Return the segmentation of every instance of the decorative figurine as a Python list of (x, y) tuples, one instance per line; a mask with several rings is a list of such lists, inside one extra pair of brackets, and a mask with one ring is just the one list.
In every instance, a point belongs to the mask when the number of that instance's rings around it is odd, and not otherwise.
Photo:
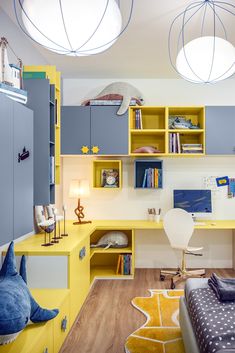
[(67, 209), (66, 205), (63, 205), (62, 210), (63, 208), (63, 212), (64, 224), (64, 233), (60, 235), (63, 237), (69, 236), (68, 235), (68, 233), (66, 233), (66, 209)]

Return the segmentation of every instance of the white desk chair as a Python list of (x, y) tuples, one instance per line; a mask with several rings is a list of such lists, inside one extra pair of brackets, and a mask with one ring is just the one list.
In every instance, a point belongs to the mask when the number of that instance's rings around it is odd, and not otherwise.
[(160, 270), (160, 280), (164, 281), (166, 276), (171, 276), (171, 289), (175, 289), (175, 283), (188, 277), (205, 277), (205, 269), (191, 270), (186, 269), (185, 255), (187, 254), (201, 256), (201, 254), (197, 254), (193, 253), (204, 249), (201, 247), (189, 247), (188, 244), (194, 230), (194, 223), (191, 214), (179, 208), (175, 208), (167, 212), (164, 218), (163, 223), (163, 227), (173, 249), (182, 250), (182, 264), (180, 269), (179, 267), (176, 271), (164, 270)]

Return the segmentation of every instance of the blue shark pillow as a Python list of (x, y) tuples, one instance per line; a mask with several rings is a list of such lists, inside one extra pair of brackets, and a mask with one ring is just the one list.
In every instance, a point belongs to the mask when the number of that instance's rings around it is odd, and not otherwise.
[(44, 322), (52, 319), (58, 315), (58, 309), (49, 310), (41, 308), (33, 298), (27, 286), (26, 269), (26, 265), (25, 256), (22, 255), (19, 275), (16, 269), (16, 262), (14, 252), (14, 244), (12, 241), (8, 249), (4, 262), (0, 271), (0, 345), (12, 342), (25, 327), (30, 320), (34, 323)]

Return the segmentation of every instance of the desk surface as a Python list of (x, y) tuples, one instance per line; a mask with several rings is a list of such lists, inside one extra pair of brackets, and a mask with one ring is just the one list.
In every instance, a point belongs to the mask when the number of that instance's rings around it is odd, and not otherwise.
[[(163, 229), (163, 225), (162, 221), (159, 223), (147, 221), (129, 220), (101, 220), (97, 221), (93, 221), (91, 224), (77, 225), (73, 225), (73, 221), (66, 221), (66, 232), (70, 235), (60, 240), (59, 244), (55, 244), (49, 247), (45, 247), (41, 246), (44, 240), (44, 234), (42, 233), (32, 236), (18, 243), (15, 243), (15, 253), (18, 255), (27, 254), (34, 255), (69, 255), (74, 248), (79, 245), (79, 243), (89, 236), (96, 230), (123, 230), (127, 229), (140, 230), (155, 230)], [(235, 220), (219, 220), (217, 221), (203, 221), (206, 225), (195, 226), (195, 229), (202, 230), (216, 230), (235, 229)]]

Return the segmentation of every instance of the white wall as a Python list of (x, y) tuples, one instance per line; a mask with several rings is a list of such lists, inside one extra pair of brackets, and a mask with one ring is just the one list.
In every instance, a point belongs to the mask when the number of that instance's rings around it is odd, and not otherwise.
[[(10, 45), (18, 57), (22, 60), (24, 65), (43, 65), (48, 63), (43, 56), (39, 52), (29, 39), (23, 33), (19, 28), (8, 16), (0, 7), (0, 37), (6, 37)], [(17, 58), (12, 54), (11, 50), (8, 50), (9, 63), (15, 63)], [(12, 4), (13, 7), (13, 1)]]
[[(202, 158), (176, 158), (163, 158), (164, 162), (163, 172), (164, 176), (164, 190), (134, 190), (133, 185), (133, 158), (123, 158), (123, 187), (122, 191), (91, 190), (90, 198), (82, 200), (88, 219), (145, 219), (147, 207), (161, 207), (164, 214), (172, 205), (172, 189), (177, 188), (204, 188), (203, 180), (204, 176), (226, 176), (235, 177), (235, 157), (204, 157)], [(195, 85), (180, 79), (153, 80), (145, 79), (125, 79), (117, 81), (125, 81), (131, 83), (144, 93), (146, 105), (190, 105), (235, 105), (235, 80), (228, 80), (215, 85)], [(189, 258), (189, 265), (211, 267), (232, 267), (232, 235), (231, 231), (196, 231), (192, 240), (192, 245), (204, 245), (204, 258)], [(136, 267), (150, 267), (175, 266), (179, 263), (175, 254), (170, 248), (166, 237), (162, 231), (136, 231)], [(63, 172), (62, 199), (68, 206), (68, 218), (74, 218), (73, 210), (77, 200), (68, 199), (68, 189), (70, 180), (76, 178), (89, 177), (91, 181), (92, 169), (92, 157), (65, 157), (63, 161)], [(107, 85), (116, 80), (86, 79), (65, 79), (63, 83), (64, 93), (63, 105), (78, 105), (86, 98), (92, 97)], [(235, 219), (235, 199), (228, 199), (226, 193), (226, 187), (219, 192), (213, 194), (213, 219)]]
[(92, 98), (97, 94), (107, 85), (116, 81), (122, 81), (127, 82), (135, 86), (143, 93), (146, 105), (173, 106), (196, 105), (235, 105), (235, 78), (212, 85), (201, 85), (193, 84), (181, 79), (114, 79), (64, 79), (63, 82), (63, 105), (80, 105), (81, 102), (87, 98)]

